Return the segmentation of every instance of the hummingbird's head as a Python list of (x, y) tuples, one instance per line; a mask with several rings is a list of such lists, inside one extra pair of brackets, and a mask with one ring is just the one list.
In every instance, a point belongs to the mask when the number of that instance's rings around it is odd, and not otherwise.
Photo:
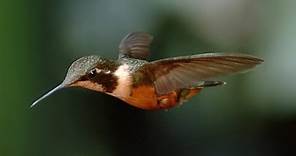
[(114, 77), (113, 72), (117, 69), (118, 65), (116, 61), (114, 61), (97, 56), (91, 55), (93, 56), (87, 56), (80, 58), (72, 63), (68, 70), (68, 71), (65, 78), (63, 82), (55, 88), (50, 91), (34, 102), (31, 106), (32, 107), (38, 103), (38, 102), (47, 97), (58, 90), (68, 87), (80, 87), (98, 91), (103, 91), (108, 92), (108, 90), (113, 89), (114, 89), (114, 84), (116, 84), (116, 77)]
[(87, 56), (80, 58), (72, 63), (68, 70), (68, 71), (64, 80), (62, 83), (65, 87), (73, 86), (83, 78), (85, 79), (89, 77), (89, 79), (93, 75), (95, 74), (95, 70), (100, 67), (101, 61), (102, 63), (104, 59), (99, 56), (95, 56), (93, 55), (91, 56)]
[(87, 56), (79, 59), (74, 62), (69, 68), (65, 78), (62, 84), (66, 87), (76, 86), (93, 90), (98, 91), (111, 92), (111, 90), (115, 88), (117, 78), (113, 74), (116, 69), (118, 68), (119, 64), (115, 61), (107, 59), (97, 56)]

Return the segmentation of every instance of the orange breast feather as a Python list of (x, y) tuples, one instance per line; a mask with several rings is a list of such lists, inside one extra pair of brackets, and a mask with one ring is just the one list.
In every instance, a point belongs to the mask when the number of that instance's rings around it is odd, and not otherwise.
[(173, 107), (197, 94), (202, 88), (194, 88), (182, 89), (170, 92), (170, 93), (163, 95), (158, 96), (155, 91), (155, 88), (152, 86), (146, 85), (142, 85), (133, 89), (130, 96), (122, 99), (131, 105), (139, 108), (148, 110), (167, 109)]

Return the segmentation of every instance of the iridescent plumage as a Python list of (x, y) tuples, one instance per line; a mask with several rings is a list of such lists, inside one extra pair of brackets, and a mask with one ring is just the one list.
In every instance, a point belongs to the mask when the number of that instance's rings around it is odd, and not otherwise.
[(32, 106), (55, 91), (67, 87), (80, 87), (106, 93), (122, 100), (133, 106), (143, 109), (167, 109), (175, 106), (189, 99), (206, 87), (216, 86), (226, 84), (222, 81), (213, 81), (212, 79), (216, 77), (244, 71), (250, 69), (263, 62), (263, 60), (249, 55), (233, 53), (210, 53), (162, 59), (150, 62), (146, 60), (150, 53), (149, 48), (153, 38), (150, 34), (140, 32), (137, 32), (126, 35), (120, 43), (119, 48), (119, 55), (117, 60), (106, 59), (99, 56), (87, 56), (79, 59), (70, 66), (64, 81), (57, 87), (33, 103)]

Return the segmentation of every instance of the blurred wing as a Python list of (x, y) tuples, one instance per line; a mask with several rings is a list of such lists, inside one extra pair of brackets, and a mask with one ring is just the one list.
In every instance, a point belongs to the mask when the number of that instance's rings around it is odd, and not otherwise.
[(160, 94), (164, 94), (176, 89), (188, 87), (200, 81), (215, 77), (229, 74), (244, 71), (250, 69), (263, 62), (263, 60), (249, 55), (239, 54), (208, 53), (206, 54), (202, 54), (189, 56), (177, 57), (165, 59), (154, 61), (146, 65), (146, 67), (151, 73), (157, 93)]
[(131, 33), (124, 37), (120, 43), (119, 48), (119, 58), (126, 57), (134, 58), (139, 59), (145, 60), (149, 55), (150, 53), (149, 48), (151, 43), (153, 39), (153, 36), (147, 33), (141, 32), (133, 32), (135, 33)]

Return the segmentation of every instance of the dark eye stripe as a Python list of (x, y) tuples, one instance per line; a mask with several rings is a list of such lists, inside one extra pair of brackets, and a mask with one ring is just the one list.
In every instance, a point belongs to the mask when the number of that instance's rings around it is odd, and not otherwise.
[(99, 72), (101, 73), (97, 73), (95, 77), (91, 79), (89, 79), (90, 81), (94, 83), (101, 84), (104, 90), (104, 91), (109, 92), (113, 92), (113, 90), (115, 90), (118, 84), (118, 79), (115, 75), (111, 74), (107, 74), (104, 72)]
[(111, 93), (115, 90), (118, 85), (118, 79), (112, 72), (108, 70), (106, 71), (96, 68), (95, 68), (91, 70), (87, 73), (87, 74), (81, 77), (78, 81), (90, 81), (90, 82), (98, 84), (102, 86), (104, 91), (107, 92)]

